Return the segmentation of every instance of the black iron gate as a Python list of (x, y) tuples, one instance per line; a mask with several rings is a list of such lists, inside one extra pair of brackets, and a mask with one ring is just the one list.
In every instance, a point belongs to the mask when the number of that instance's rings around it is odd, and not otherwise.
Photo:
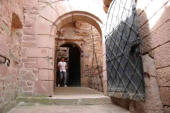
[(137, 100), (144, 100), (145, 96), (144, 83), (143, 72), (141, 54), (140, 46), (141, 44), (141, 40), (139, 36), (137, 22), (137, 14), (135, 6), (135, 0), (113, 0), (111, 4), (109, 9), (105, 32), (106, 44), (106, 54), (108, 85), (108, 92), (109, 96), (114, 96), (114, 97), (130, 99)]

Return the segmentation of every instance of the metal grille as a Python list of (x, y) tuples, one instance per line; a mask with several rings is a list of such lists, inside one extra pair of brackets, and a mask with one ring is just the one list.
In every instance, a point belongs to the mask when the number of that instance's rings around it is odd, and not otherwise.
[(135, 100), (144, 100), (145, 96), (144, 86), (143, 71), (142, 65), (141, 52), (140, 48), (141, 40), (139, 36), (137, 22), (137, 14), (135, 6), (135, 0), (113, 0), (111, 4), (109, 9), (105, 32), (106, 44), (106, 52), (108, 84), (108, 92), (109, 96), (114, 96), (114, 97), (130, 99)]

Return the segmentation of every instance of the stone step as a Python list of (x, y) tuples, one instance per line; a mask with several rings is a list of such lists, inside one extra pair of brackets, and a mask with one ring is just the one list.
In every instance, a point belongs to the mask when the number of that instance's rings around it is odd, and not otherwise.
[(43, 104), (44, 105), (96, 105), (111, 104), (111, 99), (109, 97), (105, 96), (98, 96), (94, 97), (96, 96), (90, 97), (65, 97), (65, 98), (61, 96), (62, 97), (56, 96), (58, 97), (19, 97), (17, 98), (17, 102), (22, 105), (22, 104), (25, 105)]

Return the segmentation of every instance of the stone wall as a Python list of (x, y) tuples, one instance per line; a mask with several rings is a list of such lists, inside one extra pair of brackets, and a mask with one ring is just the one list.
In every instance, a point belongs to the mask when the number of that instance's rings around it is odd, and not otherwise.
[(170, 89), (169, 91), (170, 86), (169, 82), (170, 78), (169, 65), (170, 67), (170, 57), (169, 53), (170, 53), (169, 49), (170, 45), (170, 32), (169, 30), (170, 24), (169, 20), (170, 18), (169, 14), (170, 10), (170, 2), (167, 0), (138, 0), (137, 5), (138, 12), (139, 18), (139, 27), (140, 35), (143, 41), (143, 52), (144, 56), (143, 58), (145, 75), (146, 93), (146, 101), (143, 107), (143, 110), (144, 108), (146, 112), (151, 112), (157, 113), (156, 112), (160, 113), (161, 112), (162, 104), (163, 106), (163, 112), (165, 113), (169, 113), (170, 111)]
[(47, 29), (49, 29), (49, 23), (40, 17), (41, 10), (40, 9), (42, 8), (38, 1), (34, 0), (29, 0), (31, 1), (25, 1), (24, 6), (24, 10), (23, 33), (23, 37), (21, 41), (21, 46), (22, 44), (21, 51), (21, 65), (19, 75), (19, 85), (20, 83), (19, 91), (19, 95), (22, 96), (26, 95), (29, 96), (42, 95), (51, 96), (53, 92), (53, 82), (54, 78), (53, 71), (53, 52), (51, 48), (54, 48), (54, 42), (54, 38), (51, 38), (49, 33)]
[[(72, 21), (73, 18), (75, 21), (77, 17), (80, 20), (83, 19), (88, 21), (96, 25), (97, 24), (96, 20), (101, 20), (97, 18), (100, 16), (104, 13), (101, 6), (102, 2), (98, 0), (94, 0), (96, 7), (99, 7), (100, 12), (102, 13), (96, 13), (96, 10), (92, 10), (95, 8), (93, 7), (90, 8), (84, 7), (84, 3), (91, 5), (91, 3), (86, 0), (82, 1), (81, 2), (77, 0), (76, 5), (75, 3), (74, 5), (75, 1), (60, 1), (56, 2), (52, 0), (25, 0), (24, 7), (23, 33), (23, 37), (21, 41), (21, 46), (22, 44), (21, 51), (21, 67), (19, 73), (19, 83), (20, 85), (19, 90), (19, 94), (20, 96), (25, 95), (44, 95), (49, 96), (53, 95), (54, 87), (54, 72), (55, 41), (56, 35), (55, 33), (55, 29), (68, 23), (68, 21)], [(71, 15), (71, 18), (64, 20), (66, 21), (60, 20), (61, 16), (65, 18), (63, 15), (65, 15), (67, 14)], [(72, 12), (75, 12), (73, 11), (78, 11), (79, 15), (83, 16), (79, 18), (77, 15), (73, 16)], [(92, 21), (91, 21), (93, 17), (97, 19)], [(77, 8), (77, 3), (80, 3), (78, 7)], [(87, 14), (91, 16), (86, 17)], [(81, 13), (82, 10), (85, 13)], [(59, 22), (59, 26), (57, 22)], [(99, 24), (98, 27), (99, 29)]]
[(0, 111), (1, 113), (7, 110), (15, 104), (15, 100), (17, 96), (18, 82), (18, 77), (20, 64), (21, 48), (22, 29), (23, 12), (23, 0), (1, 0), (0, 5), (0, 55), (1, 55), (9, 59), (9, 65), (7, 65), (7, 61), (4, 65), (4, 63), (2, 63), (4, 59), (1, 56), (0, 60), (1, 64), (0, 62)]

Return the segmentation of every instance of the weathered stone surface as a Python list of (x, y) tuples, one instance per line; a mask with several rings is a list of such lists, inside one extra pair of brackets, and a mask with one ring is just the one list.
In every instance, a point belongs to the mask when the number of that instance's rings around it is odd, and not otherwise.
[(23, 58), (22, 61), (24, 63), (31, 63), (29, 62), (33, 63), (36, 63), (37, 61), (37, 59), (35, 58)]
[[(168, 22), (167, 22), (156, 30), (154, 31), (148, 36), (143, 39), (143, 49), (142, 47), (143, 53), (145, 53), (161, 45), (163, 45), (163, 44), (168, 42), (169, 40), (170, 42), (170, 34), (168, 26), (170, 26), (170, 21)], [(141, 32), (141, 36), (144, 36), (142, 35), (147, 34), (148, 30), (146, 28), (142, 28)]]
[(49, 55), (48, 50), (50, 49), (46, 48), (28, 48), (30, 49), (26, 49), (25, 54), (24, 56), (29, 57), (48, 57)]
[(159, 86), (170, 86), (170, 81), (169, 83), (170, 79), (170, 67), (166, 67), (166, 68), (159, 69), (157, 70), (158, 76), (158, 80)]
[[(3, 110), (7, 110), (9, 109), (14, 105), (18, 90), (18, 81), (17, 77), (18, 77), (19, 66), (18, 64), (20, 60), (20, 46), (22, 38), (22, 26), (23, 12), (22, 8), (23, 4), (23, 0), (16, 0), (14, 1), (0, 1), (0, 55), (4, 56), (9, 59), (10, 59), (10, 66), (5, 65), (7, 64), (0, 63), (0, 111), (1, 113), (6, 112)], [(2, 59), (0, 58), (2, 61), (4, 58)]]
[(152, 39), (152, 44), (153, 42), (152, 47), (153, 48), (154, 48), (167, 42), (170, 41), (170, 37), (169, 39), (170, 35), (170, 34), (168, 26), (170, 26), (170, 21), (165, 23), (163, 24), (165, 25), (163, 25), (152, 33), (151, 35)]
[(36, 39), (34, 35), (24, 35), (23, 38), (24, 41), (36, 41)]
[(41, 95), (52, 96), (53, 92), (53, 86), (54, 82), (52, 81), (36, 81), (35, 84), (33, 92), (38, 95)]
[(156, 71), (155, 64), (154, 63), (154, 59), (152, 59), (148, 54), (143, 56), (142, 55), (143, 67), (144, 73), (148, 74), (150, 76), (157, 76)]
[(46, 18), (46, 20), (52, 23), (52, 22), (56, 21), (56, 19), (58, 15), (56, 11), (57, 10), (54, 6), (53, 8), (53, 4), (51, 2), (50, 6), (48, 6), (39, 11), (39, 13), (41, 16)]
[[(165, 3), (163, 7), (162, 5), (162, 8), (155, 13), (152, 18), (148, 20), (147, 24), (143, 25), (141, 29), (143, 29), (147, 26), (149, 25), (150, 27), (149, 26), (150, 30), (149, 33), (154, 31), (158, 28), (164, 24), (166, 24), (166, 21), (167, 23), (170, 17), (170, 15), (168, 15), (170, 10), (169, 5), (168, 1), (167, 3), (168, 0), (162, 0), (164, 1), (161, 1)], [(147, 35), (146, 33), (145, 35)]]
[(52, 73), (55, 73), (51, 70), (45, 69), (40, 69), (39, 71), (38, 78), (39, 76), (39, 80), (54, 80), (54, 74)]
[(34, 17), (30, 14), (25, 14), (24, 17), (25, 15), (24, 22), (24, 27), (33, 27), (35, 23), (35, 17)]
[(160, 87), (160, 91), (162, 103), (165, 105), (170, 106), (170, 87)]
[(24, 67), (27, 68), (37, 68), (37, 66), (38, 68), (37, 63), (24, 63)]
[(24, 27), (24, 35), (34, 35), (35, 33), (35, 32), (34, 28), (30, 27)]
[(51, 37), (48, 35), (37, 35), (36, 38), (38, 43), (38, 47), (41, 47), (46, 48), (44, 47), (49, 48), (53, 48), (54, 46), (54, 41), (53, 37)]
[(166, 106), (164, 106), (164, 113), (170, 113), (170, 107)]
[(53, 65), (51, 61), (51, 59), (47, 58), (39, 58), (37, 59), (38, 63), (38, 68), (52, 69), (53, 69)]
[(38, 19), (38, 21), (36, 23), (35, 30), (36, 34), (46, 34), (50, 35), (51, 31), (50, 33), (51, 30), (52, 22), (50, 22), (47, 20), (46, 20), (45, 16), (44, 18), (40, 16)]
[(155, 56), (154, 55), (155, 59), (156, 68), (159, 68), (164, 67), (170, 65), (170, 48), (169, 50), (170, 46), (170, 42), (168, 43), (167, 43), (159, 47), (154, 50)]
[(135, 102), (134, 105), (134, 109), (135, 113), (163, 113), (162, 108), (163, 108), (162, 103), (160, 98), (160, 94), (158, 85), (157, 81), (155, 77), (150, 77), (149, 79), (146, 75), (145, 78), (145, 93), (146, 93), (145, 95), (146, 99), (145, 97), (145, 102)]
[(21, 46), (22, 45), (24, 47), (34, 48), (38, 45), (36, 43), (32, 42), (22, 42)]
[[(167, 1), (168, 0), (164, 0), (160, 1), (162, 0), (154, 1), (150, 1), (150, 0), (146, 2), (147, 5), (141, 7), (145, 7), (144, 12), (142, 13), (146, 13), (143, 15), (146, 15), (147, 18), (142, 18), (141, 20), (143, 21), (139, 24), (140, 26), (144, 24), (149, 20), (147, 19), (151, 19), (154, 15), (155, 17), (155, 13), (159, 13), (157, 12), (161, 9), (160, 8), (164, 6), (164, 5)], [(141, 2), (143, 3), (139, 2), (137, 3), (141, 3), (137, 6), (139, 6), (146, 3)], [(140, 12), (143, 10), (142, 8)], [(140, 17), (142, 14), (138, 17), (140, 18)], [(140, 9), (140, 7), (137, 8)]]

